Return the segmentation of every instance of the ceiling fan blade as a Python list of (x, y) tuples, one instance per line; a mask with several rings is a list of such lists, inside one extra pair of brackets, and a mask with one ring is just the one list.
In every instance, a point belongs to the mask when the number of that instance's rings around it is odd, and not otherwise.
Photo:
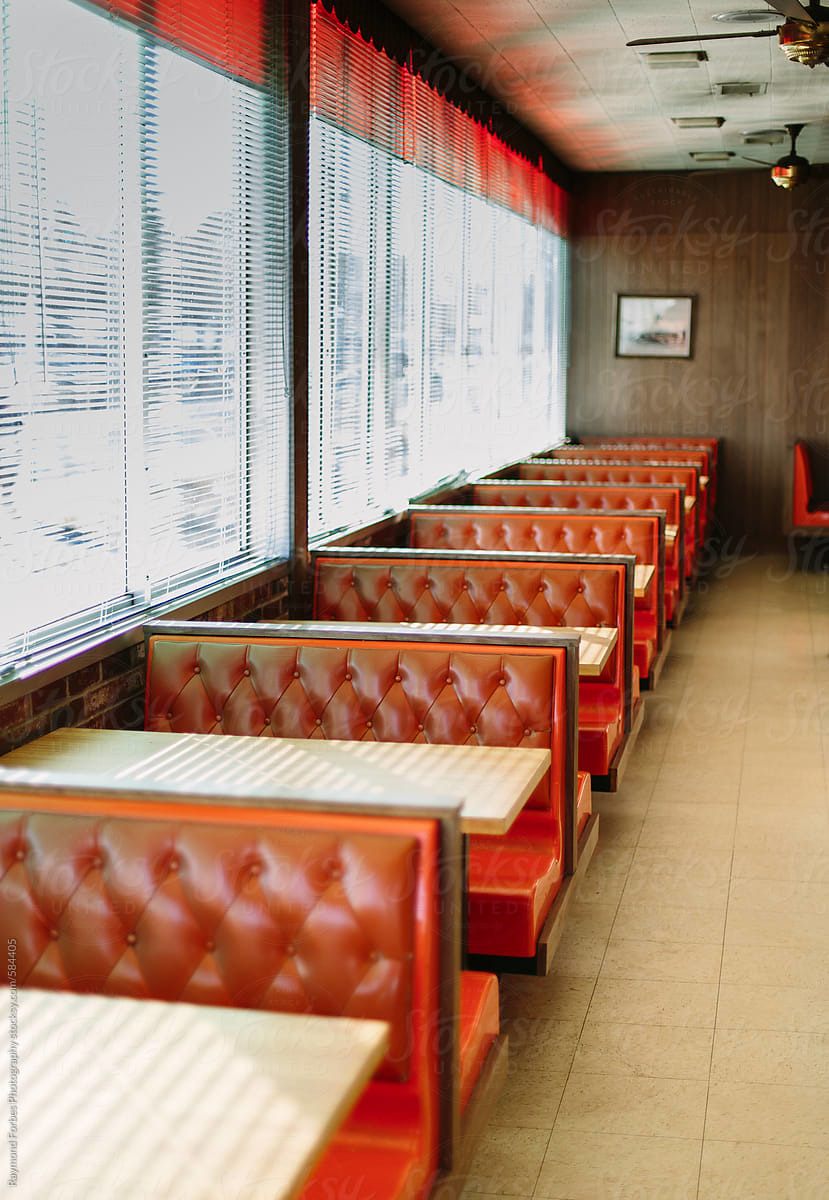
[(784, 15), (787, 19), (814, 24), (815, 20), (810, 14), (807, 8), (800, 4), (798, 0), (782, 0), (780, 2), (768, 0), (771, 9)]
[(741, 154), (738, 156), (746, 161), (757, 164), (763, 166), (767, 168), (771, 168), (774, 164), (748, 156)]
[(777, 29), (770, 30), (711, 35), (699, 35), (642, 39), (638, 39), (625, 43), (629, 47), (634, 47), (673, 44), (677, 43), (746, 38), (772, 37), (777, 35)]

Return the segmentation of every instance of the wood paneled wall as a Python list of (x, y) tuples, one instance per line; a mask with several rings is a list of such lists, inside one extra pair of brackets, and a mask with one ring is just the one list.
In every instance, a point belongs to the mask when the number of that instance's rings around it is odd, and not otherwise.
[[(581, 176), (575, 197), (572, 265), (573, 297), (567, 431), (572, 435), (611, 433), (707, 434), (723, 438), (718, 516), (720, 537), (733, 547), (744, 535), (751, 546), (772, 544), (780, 539), (789, 523), (793, 440), (806, 437), (812, 446), (816, 480), (829, 489), (829, 183), (817, 178), (788, 194), (773, 185), (767, 171), (725, 173)], [(614, 357), (615, 299), (618, 294), (694, 294), (695, 300), (692, 360), (624, 359)]]

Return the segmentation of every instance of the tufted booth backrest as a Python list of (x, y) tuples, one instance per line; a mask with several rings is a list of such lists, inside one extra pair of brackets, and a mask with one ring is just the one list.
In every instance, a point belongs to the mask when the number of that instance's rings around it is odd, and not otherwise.
[(634, 487), (630, 485), (588, 485), (584, 484), (510, 481), (493, 482), (475, 484), (472, 490), (471, 503), (484, 507), (488, 506), (565, 508), (578, 510), (645, 511), (664, 511), (666, 524), (678, 526), (679, 536), (675, 543), (665, 550), (666, 572), (681, 575), (679, 568), (685, 552), (685, 521), (680, 519), (682, 488), (659, 484), (653, 487)]
[(667, 524), (679, 525), (680, 490), (669, 486), (645, 487), (620, 484), (590, 485), (511, 481), (494, 481), (473, 485), (472, 502), (477, 505), (487, 506), (548, 507), (597, 510), (665, 511)]
[(562, 511), (492, 508), (470, 505), (466, 506), (416, 506), (409, 509), (409, 539), (412, 547), (446, 550), (481, 550), (583, 555), (632, 555), (638, 563), (655, 565), (655, 578), (646, 598), (635, 601), (636, 607), (653, 613), (660, 623), (664, 622), (664, 540), (660, 533), (665, 517), (657, 513), (578, 513)]
[(378, 640), (355, 639), (344, 629), (335, 641), (323, 634), (324, 627), (308, 623), (303, 636), (291, 636), (278, 625), (226, 626), (246, 632), (223, 635), (221, 622), (193, 623), (191, 633), (148, 633), (145, 728), (157, 731), (526, 747), (550, 748), (555, 773), (546, 772), (527, 805), (553, 812), (561, 821), (575, 799), (574, 714), (568, 715), (565, 647), (551, 647), (536, 636), (535, 644), (500, 650), (496, 638), (476, 644), (457, 644), (424, 631), (421, 637), (396, 630), (395, 640), (383, 640), (380, 626), (366, 626)]
[(433, 1042), (438, 971), (439, 914), (436, 893), (437, 825), (433, 820), (268, 809), (260, 811), (154, 799), (141, 801), (118, 796), (44, 795), (35, 788), (4, 791), (0, 799), (0, 937), (17, 941), (17, 985), (266, 1010), (382, 1019), (391, 1023), (391, 1046), (378, 1076), (394, 1082), (409, 1081), (415, 1095), (427, 1092), (436, 1069)]
[(684, 485), (688, 496), (696, 496), (698, 491), (698, 473), (695, 467), (672, 466), (589, 464), (571, 464), (543, 459), (524, 462), (518, 465), (519, 478), (526, 481), (559, 480), (563, 482), (592, 484), (611, 483), (636, 485), (667, 484)]
[(314, 616), (318, 620), (443, 622), (494, 625), (618, 627), (619, 640), (600, 678), (622, 688), (624, 675), (623, 652), (626, 622), (624, 565), (612, 564), (537, 563), (518, 559), (487, 561), (439, 558), (413, 550), (406, 558), (373, 553), (367, 559), (356, 552), (341, 552), (335, 557), (321, 553), (315, 561)]
[(625, 447), (644, 450), (677, 448), (682, 449), (704, 449), (709, 456), (709, 467), (716, 471), (718, 459), (719, 439), (707, 437), (658, 436), (630, 435), (616, 438), (604, 436), (586, 437), (580, 440), (584, 447), (597, 446), (607, 448)]
[(409, 537), (412, 548), (499, 550), (569, 554), (612, 554), (633, 555), (639, 563), (659, 563), (659, 520), (655, 517), (632, 514), (576, 513), (552, 512), (543, 509), (514, 511), (471, 506), (424, 506), (410, 509)]

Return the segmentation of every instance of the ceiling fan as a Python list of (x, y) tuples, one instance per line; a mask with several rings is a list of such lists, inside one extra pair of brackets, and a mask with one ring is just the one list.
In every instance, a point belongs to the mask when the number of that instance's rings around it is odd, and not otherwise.
[(802, 5), (798, 0), (775, 0), (768, 16), (780, 13), (786, 18), (785, 23), (772, 30), (767, 30), (725, 34), (699, 34), (688, 36), (637, 39), (626, 44), (632, 47), (662, 45), (677, 43), (744, 38), (771, 37), (777, 34), (780, 47), (789, 59), (812, 68), (819, 64), (829, 65), (829, 8), (819, 4)]
[[(790, 190), (804, 183), (813, 175), (822, 175), (827, 169), (821, 165), (815, 167), (804, 157), (796, 154), (796, 140), (804, 127), (803, 123), (786, 125), (785, 128), (790, 138), (790, 152), (773, 164), (742, 154), (738, 154), (743, 160), (771, 168), (771, 178), (776, 185), (786, 190)], [(722, 174), (720, 170), (690, 172), (695, 176)]]
[[(805, 182), (809, 178), (810, 170), (810, 164), (807, 159), (796, 154), (796, 140), (805, 125), (800, 124), (787, 124), (785, 128), (790, 138), (790, 153), (780, 158), (775, 165), (771, 166), (771, 178), (776, 185), (789, 190)], [(760, 160), (741, 155), (746, 160), (766, 166), (771, 165)]]

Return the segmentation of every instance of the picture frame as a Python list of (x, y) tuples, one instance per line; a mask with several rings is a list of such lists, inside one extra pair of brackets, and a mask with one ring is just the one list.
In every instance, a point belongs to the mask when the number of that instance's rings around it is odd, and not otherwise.
[(616, 302), (615, 356), (621, 358), (673, 358), (690, 359), (692, 355), (693, 310), (695, 297), (690, 295), (644, 295), (617, 294)]

